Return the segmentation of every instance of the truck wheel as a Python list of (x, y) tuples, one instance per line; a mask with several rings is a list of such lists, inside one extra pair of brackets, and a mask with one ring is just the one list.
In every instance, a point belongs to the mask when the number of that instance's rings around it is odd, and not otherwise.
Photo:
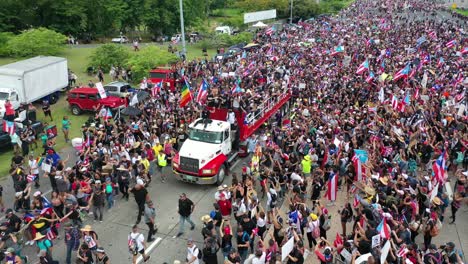
[(50, 95), (50, 104), (55, 104), (58, 100), (59, 98), (58, 94), (54, 93), (55, 94)]
[(71, 111), (73, 115), (79, 115), (81, 114), (81, 110), (78, 106), (74, 105), (71, 107)]
[(226, 175), (226, 170), (225, 165), (222, 165), (217, 175), (217, 180), (216, 184), (219, 186), (222, 185), (223, 182)]

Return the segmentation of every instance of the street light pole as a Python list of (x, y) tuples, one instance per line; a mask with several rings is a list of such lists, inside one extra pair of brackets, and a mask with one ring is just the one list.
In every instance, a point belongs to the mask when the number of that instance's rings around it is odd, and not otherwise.
[(293, 22), (293, 1), (295, 0), (289, 0), (291, 1), (290, 10), (290, 24), (294, 23)]
[(185, 56), (186, 54), (186, 49), (185, 34), (184, 23), (183, 6), (183, 0), (179, 0), (180, 12), (180, 18), (181, 30), (182, 48), (182, 55)]

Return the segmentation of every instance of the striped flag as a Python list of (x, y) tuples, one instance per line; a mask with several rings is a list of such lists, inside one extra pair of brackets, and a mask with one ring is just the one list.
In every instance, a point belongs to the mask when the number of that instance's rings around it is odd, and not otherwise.
[(343, 239), (337, 231), (336, 235), (334, 243), (333, 242), (334, 247), (342, 246), (344, 244)]
[(393, 80), (396, 81), (401, 78), (406, 78), (404, 79), (408, 78), (408, 76), (410, 72), (410, 67), (408, 63), (405, 67), (396, 73), (395, 74)]
[(405, 258), (407, 254), (409, 251), (406, 246), (405, 244), (402, 244), (400, 248), (397, 252), (397, 256), (403, 258)]
[(398, 109), (398, 102), (399, 102), (398, 98), (394, 95), (392, 95), (391, 104), (393, 109), (396, 110)]
[(53, 240), (57, 238), (57, 234), (56, 236), (55, 232), (53, 232), (52, 228), (49, 228), (46, 234), (46, 238), (50, 240)]
[(337, 197), (338, 185), (338, 177), (337, 173), (334, 172), (333, 171), (329, 177), (328, 182), (327, 196), (330, 201), (335, 201)]
[(270, 27), (266, 29), (265, 34), (269, 35), (269, 36), (273, 34), (275, 30), (273, 27)]
[(106, 111), (104, 116), (104, 120), (107, 120), (112, 119), (113, 116), (112, 113), (111, 109), (107, 108), (106, 107)]
[(440, 57), (438, 63), (437, 64), (437, 68), (439, 68), (443, 66), (445, 62), (444, 58), (442, 57)]
[(355, 194), (353, 202), (353, 206), (355, 209), (358, 205), (359, 207), (360, 202), (359, 198), (357, 194)]
[(380, 223), (376, 229), (379, 233), (381, 237), (382, 238), (389, 239), (391, 233), (389, 228), (387, 224), (386, 223), (386, 218), (384, 217), (382, 221)]
[(344, 47), (342, 46), (337, 46), (334, 50), (330, 55), (333, 56), (337, 55), (337, 54), (345, 52), (344, 51)]
[(370, 84), (372, 84), (375, 77), (375, 74), (371, 71), (370, 70), (369, 75), (366, 79), (365, 81)]
[(3, 131), (9, 134), (9, 135), (13, 135), (15, 132), (15, 123), (11, 121), (3, 120)]
[(179, 103), (180, 107), (185, 107), (192, 99), (192, 95), (191, 91), (190, 86), (186, 78), (184, 78), (184, 85), (181, 92), (181, 96), (180, 101)]
[(468, 54), (468, 47), (463, 47), (461, 51), (460, 51), (462, 55)]
[(435, 179), (436, 179), (438, 183), (444, 184), (446, 180), (445, 174), (446, 170), (446, 151), (445, 149), (436, 161), (435, 160), (432, 166)]
[(201, 104), (204, 100), (208, 94), (208, 84), (205, 79), (203, 79), (200, 85), (197, 96), (196, 101), (196, 102)]
[(241, 93), (242, 90), (240, 86), (240, 79), (237, 79), (235, 83), (231, 89), (231, 94)]
[(353, 165), (355, 170), (355, 181), (361, 181), (365, 179), (365, 176), (366, 170), (364, 166), (362, 166), (362, 162), (361, 161), (355, 153), (352, 158)]
[(27, 182), (29, 183), (33, 182), (36, 178), (38, 176), (34, 175), (27, 175)]
[(445, 44), (446, 49), (447, 48), (451, 48), (455, 46), (456, 44), (457, 43), (455, 39), (454, 39), (450, 41)]
[(428, 32), (430, 33), (428, 34), (430, 38), (434, 40), (435, 39), (437, 38), (437, 35), (435, 31), (430, 31), (432, 32)]
[(369, 64), (367, 58), (358, 68), (356, 72), (356, 74), (360, 74), (364, 73), (364, 72), (369, 70)]
[(151, 89), (151, 93), (152, 97), (156, 97), (158, 93), (160, 93), (161, 90), (163, 85), (163, 81), (162, 80)]

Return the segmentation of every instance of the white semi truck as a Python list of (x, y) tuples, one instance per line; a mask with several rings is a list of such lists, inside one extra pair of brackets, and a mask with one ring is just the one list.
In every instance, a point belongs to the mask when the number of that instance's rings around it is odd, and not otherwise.
[(5, 112), (5, 101), (9, 99), (15, 111), (21, 104), (26, 104), (43, 99), (48, 101), (52, 104), (58, 100), (60, 90), (68, 86), (68, 70), (67, 59), (59, 57), (49, 56), (39, 56), (32, 58), (1, 66), (0, 67), (0, 118), (2, 118)]

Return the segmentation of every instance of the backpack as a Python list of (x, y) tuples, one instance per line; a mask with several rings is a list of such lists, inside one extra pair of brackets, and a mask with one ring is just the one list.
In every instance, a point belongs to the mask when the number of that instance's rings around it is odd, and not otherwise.
[(315, 240), (316, 239), (320, 237), (320, 229), (319, 227), (314, 225), (314, 229), (312, 231), (312, 236)]
[(203, 255), (202, 250), (198, 249), (195, 245), (195, 247), (193, 251), (198, 250), (198, 254), (197, 257), (198, 259), (202, 259), (203, 257)]
[(271, 207), (272, 207), (276, 206), (277, 200), (277, 194), (271, 194)]
[(324, 224), (323, 222), (322, 228), (327, 231), (328, 230), (330, 229), (330, 220), (328, 217), (326, 220), (325, 218)]
[(129, 234), (130, 238), (128, 242), (128, 246), (129, 250), (131, 253), (136, 254), (138, 251), (138, 247), (136, 239), (140, 237), (142, 235), (140, 234), (139, 234), (134, 238), (131, 237), (131, 233)]

